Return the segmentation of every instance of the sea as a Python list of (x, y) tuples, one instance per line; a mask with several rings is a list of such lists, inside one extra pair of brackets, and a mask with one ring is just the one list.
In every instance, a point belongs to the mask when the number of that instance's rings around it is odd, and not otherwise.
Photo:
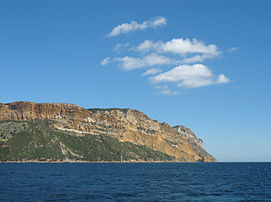
[(0, 163), (0, 201), (271, 201), (271, 163)]

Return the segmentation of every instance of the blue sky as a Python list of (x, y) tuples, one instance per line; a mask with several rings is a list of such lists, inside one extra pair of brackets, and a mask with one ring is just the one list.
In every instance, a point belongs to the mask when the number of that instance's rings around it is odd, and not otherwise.
[(12, 1), (2, 0), (0, 4), (0, 103), (18, 101), (74, 103), (87, 108), (94, 107), (125, 107), (134, 108), (144, 112), (153, 119), (173, 125), (182, 124), (192, 129), (196, 135), (204, 140), (204, 148), (220, 161), (271, 161), (271, 117), (270, 65), (271, 29), (271, 1), (131, 1), (23, 1)]

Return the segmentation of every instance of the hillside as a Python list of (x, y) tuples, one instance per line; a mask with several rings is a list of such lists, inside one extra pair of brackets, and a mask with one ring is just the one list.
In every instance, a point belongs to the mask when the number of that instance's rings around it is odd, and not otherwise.
[(87, 161), (128, 161), (170, 161), (193, 162), (201, 161), (208, 162), (216, 161), (213, 157), (204, 150), (202, 146), (202, 140), (197, 138), (191, 130), (183, 126), (178, 126), (172, 127), (166, 123), (161, 123), (151, 119), (146, 115), (139, 111), (131, 109), (119, 109), (115, 108), (109, 109), (85, 109), (76, 105), (71, 104), (49, 103), (38, 104), (29, 102), (16, 102), (5, 104), (0, 103), (0, 161), (8, 160), (15, 161), (20, 160)]

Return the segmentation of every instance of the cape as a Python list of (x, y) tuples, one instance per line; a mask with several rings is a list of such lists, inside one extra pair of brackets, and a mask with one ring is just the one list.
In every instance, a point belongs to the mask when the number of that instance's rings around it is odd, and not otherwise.
[(179, 125), (172, 127), (167, 123), (161, 123), (148, 117), (147, 115), (137, 110), (126, 108), (94, 108), (86, 109), (74, 104), (52, 103), (41, 103), (23, 102), (4, 103), (0, 103), (0, 161), (4, 162), (11, 161), (24, 161), (28, 162), (35, 161), (85, 162), (93, 161), (112, 162), (116, 161), (131, 162), (154, 162), (158, 161), (167, 162), (214, 162), (217, 160), (203, 149), (203, 140), (196, 137), (194, 133), (183, 125)]

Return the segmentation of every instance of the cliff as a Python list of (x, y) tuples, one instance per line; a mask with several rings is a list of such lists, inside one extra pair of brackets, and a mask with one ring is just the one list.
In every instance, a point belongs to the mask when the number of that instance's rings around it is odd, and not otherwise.
[[(129, 109), (119, 109), (115, 108), (107, 109), (100, 109), (96, 108), (90, 109), (85, 109), (79, 106), (72, 104), (48, 103), (44, 103), (38, 104), (30, 102), (16, 102), (6, 104), (0, 103), (0, 122), (7, 121), (24, 121), (25, 125), (29, 121), (38, 120), (52, 120), (52, 128), (57, 131), (74, 134), (78, 136), (86, 136), (88, 135), (110, 137), (116, 139), (121, 143), (126, 143), (128, 142), (138, 146), (143, 146), (154, 151), (158, 151), (164, 154), (175, 158), (176, 161), (189, 162), (195, 162), (200, 161), (209, 162), (216, 161), (213, 157), (204, 150), (202, 144), (202, 140), (197, 138), (191, 130), (181, 125), (173, 127), (166, 123), (160, 123), (150, 118), (145, 114), (137, 110)], [(2, 131), (2, 141), (12, 138), (11, 134), (16, 132), (3, 130)], [(16, 126), (17, 127), (16, 131), (21, 131), (17, 128), (22, 128), (22, 126)]]

